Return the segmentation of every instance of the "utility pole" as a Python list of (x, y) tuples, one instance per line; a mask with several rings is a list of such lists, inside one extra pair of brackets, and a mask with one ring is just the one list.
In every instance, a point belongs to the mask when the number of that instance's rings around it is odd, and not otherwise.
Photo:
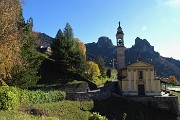
[(112, 66), (114, 70), (114, 59), (115, 61), (114, 57), (113, 59), (112, 63), (113, 61)]

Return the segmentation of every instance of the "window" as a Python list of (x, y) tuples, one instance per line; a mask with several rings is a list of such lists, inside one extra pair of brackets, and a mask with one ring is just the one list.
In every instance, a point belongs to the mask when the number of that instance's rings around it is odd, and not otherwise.
[(139, 79), (143, 79), (143, 71), (138, 71), (138, 75)]

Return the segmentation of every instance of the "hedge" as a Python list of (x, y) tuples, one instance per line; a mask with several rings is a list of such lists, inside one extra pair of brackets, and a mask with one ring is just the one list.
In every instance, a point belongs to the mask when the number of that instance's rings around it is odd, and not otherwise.
[(6, 109), (4, 110), (14, 109), (18, 108), (20, 105), (27, 104), (33, 104), (42, 103), (55, 102), (60, 101), (64, 99), (66, 95), (65, 92), (59, 91), (55, 91), (45, 92), (38, 90), (37, 91), (23, 90), (15, 87), (5, 86), (1, 86), (0, 89), (0, 109)]

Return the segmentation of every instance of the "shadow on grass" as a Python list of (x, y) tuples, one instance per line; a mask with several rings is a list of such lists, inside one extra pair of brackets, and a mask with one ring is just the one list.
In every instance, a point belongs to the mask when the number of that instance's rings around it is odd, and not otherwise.
[(143, 105), (136, 102), (129, 102), (125, 100), (120, 99), (120, 98), (113, 97), (111, 98), (106, 100), (100, 101), (94, 101), (94, 108), (90, 111), (93, 112), (98, 112), (102, 115), (107, 117), (108, 119), (109, 120), (122, 120), (124, 115), (126, 114), (126, 120), (177, 120), (177, 117), (167, 112), (158, 110), (159, 109), (154, 109)]
[(41, 88), (48, 91), (51, 90), (58, 89), (58, 88), (63, 86), (64, 85), (71, 83), (75, 80), (78, 81), (83, 81), (87, 82), (90, 89), (92, 90), (97, 88), (96, 84), (94, 84), (94, 83), (90, 81), (78, 74), (76, 74), (72, 72), (68, 72), (68, 73), (58, 68), (55, 62), (49, 59), (45, 59), (42, 63), (39, 70), (39, 74), (41, 78), (38, 82), (37, 85), (38, 86), (35, 86), (28, 89), (41, 89)]

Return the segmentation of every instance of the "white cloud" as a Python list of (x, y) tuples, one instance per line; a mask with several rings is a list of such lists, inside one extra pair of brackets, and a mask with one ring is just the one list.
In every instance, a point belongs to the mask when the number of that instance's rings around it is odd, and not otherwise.
[(163, 6), (161, 5), (166, 5), (172, 7), (180, 7), (180, 0), (156, 0), (156, 2), (157, 4)]
[(146, 31), (147, 29), (146, 25), (145, 27), (144, 25), (141, 29), (142, 31)]

